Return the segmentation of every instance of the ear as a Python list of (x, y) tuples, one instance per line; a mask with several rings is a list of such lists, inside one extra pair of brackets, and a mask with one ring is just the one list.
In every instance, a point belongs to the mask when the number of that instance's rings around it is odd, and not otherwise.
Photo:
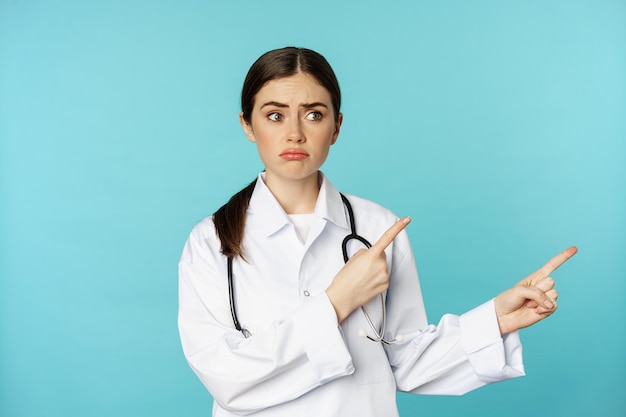
[(255, 143), (257, 141), (256, 140), (253, 129), (251, 124), (246, 121), (245, 120), (243, 116), (243, 112), (240, 112), (239, 116), (239, 120), (244, 132), (244, 133), (251, 142)]
[(337, 140), (339, 134), (343, 119), (343, 115), (344, 114), (340, 113), (338, 114), (338, 118), (335, 124), (335, 130), (332, 137), (331, 142), (331, 146), (333, 143), (334, 145)]

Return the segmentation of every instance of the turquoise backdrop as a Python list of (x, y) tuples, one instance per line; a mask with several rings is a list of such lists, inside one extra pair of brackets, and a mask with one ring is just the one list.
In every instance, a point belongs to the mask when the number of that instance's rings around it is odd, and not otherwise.
[(324, 169), (339, 189), (370, 198), (414, 219), (409, 230), (432, 323), (445, 312), (462, 313), (508, 287), (569, 245), (579, 245), (580, 253), (554, 274), (561, 295), (559, 313), (523, 333), (527, 377), (486, 387), (462, 397), (427, 397), (398, 394), (402, 416), (624, 416), (626, 412), (626, 325), (626, 1), (353, 1), (281, 2), (0, 0), (0, 417), (209, 416), (212, 399), (184, 362), (177, 334), (177, 260), (192, 225), (216, 209), (262, 169), (253, 145), (246, 140), (238, 124), (238, 96), (247, 68), (264, 51), (287, 45), (305, 46), (323, 52), (337, 72), (344, 93), (344, 127)]

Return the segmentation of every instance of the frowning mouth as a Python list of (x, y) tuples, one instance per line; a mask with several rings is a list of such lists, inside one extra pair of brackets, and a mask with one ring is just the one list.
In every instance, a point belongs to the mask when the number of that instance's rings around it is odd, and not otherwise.
[(301, 160), (306, 158), (310, 155), (305, 151), (300, 149), (290, 149), (283, 151), (280, 155), (280, 157), (286, 160)]

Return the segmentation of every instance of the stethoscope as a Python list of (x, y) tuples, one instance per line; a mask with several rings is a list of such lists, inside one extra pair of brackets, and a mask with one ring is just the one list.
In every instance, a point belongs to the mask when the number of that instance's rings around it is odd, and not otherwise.
[[(359, 335), (375, 342), (381, 342), (387, 344), (400, 343), (403, 337), (399, 336), (391, 340), (384, 339), (384, 335), (386, 327), (386, 306), (384, 294), (379, 295), (382, 311), (381, 328), (377, 330), (364, 305), (360, 307), (368, 324), (374, 335), (370, 336), (363, 330), (359, 330)], [(341, 198), (348, 212), (350, 226), (351, 232), (342, 240), (342, 251), (345, 264), (349, 261), (348, 251), (348, 245), (351, 240), (356, 240), (361, 243), (368, 249), (372, 246), (368, 240), (357, 234), (352, 206), (346, 197), (340, 193)], [(235, 328), (243, 334), (246, 338), (252, 335), (250, 332), (241, 326), (237, 316), (233, 285), (233, 273), (232, 271), (233, 257), (227, 257), (227, 268), (229, 292), (229, 297), (231, 313)]]

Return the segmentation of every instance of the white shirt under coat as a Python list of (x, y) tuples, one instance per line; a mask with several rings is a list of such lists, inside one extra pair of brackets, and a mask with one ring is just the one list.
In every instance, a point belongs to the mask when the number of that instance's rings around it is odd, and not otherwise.
[[(360, 330), (373, 334), (359, 308), (340, 325), (325, 291), (344, 264), (340, 243), (350, 231), (348, 215), (339, 193), (320, 172), (321, 185), (314, 218), (304, 243), (300, 242), (293, 224), (259, 175), (247, 214), (243, 248), (248, 262), (236, 258), (233, 267), (237, 312), (242, 326), (253, 334), (247, 339), (234, 327), (229, 305), (226, 258), (220, 253), (220, 245), (211, 217), (207, 217), (192, 230), (179, 263), (179, 329), (184, 353), (190, 366), (214, 398), (213, 416), (253, 415), (258, 416), (397, 416), (396, 390), (424, 394), (462, 394), (486, 384), (524, 375), (521, 346), (517, 332), (501, 337), (492, 300), (460, 316), (446, 314), (436, 326), (428, 324), (413, 255), (406, 232), (402, 231), (386, 251), (391, 280), (387, 294), (387, 340), (401, 336), (401, 343), (390, 345), (373, 342), (359, 335)], [(393, 213), (377, 204), (351, 195), (346, 195), (353, 206), (357, 232), (373, 244), (398, 219)], [(379, 297), (365, 306), (376, 325), (380, 326), (381, 312)]]

